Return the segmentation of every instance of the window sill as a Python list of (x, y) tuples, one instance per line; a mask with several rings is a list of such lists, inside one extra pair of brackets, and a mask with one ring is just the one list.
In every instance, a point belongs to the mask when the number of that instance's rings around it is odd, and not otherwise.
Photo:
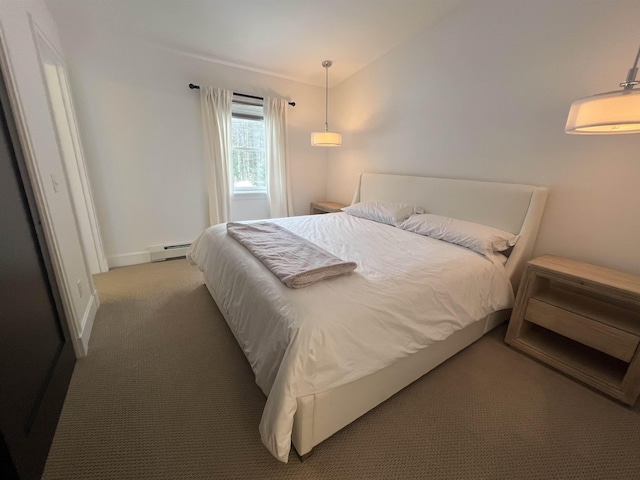
[(268, 197), (266, 192), (246, 191), (247, 192), (237, 191), (232, 194), (232, 200), (236, 201), (238, 200), (242, 201), (255, 200), (267, 200)]

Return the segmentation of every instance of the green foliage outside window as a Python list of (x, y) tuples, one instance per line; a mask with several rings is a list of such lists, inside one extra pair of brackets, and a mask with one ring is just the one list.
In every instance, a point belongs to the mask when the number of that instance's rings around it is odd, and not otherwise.
[(258, 120), (234, 117), (232, 120), (232, 148), (233, 170), (233, 183), (235, 189), (255, 189), (262, 190), (266, 189), (266, 176), (265, 140), (264, 123), (262, 120)]

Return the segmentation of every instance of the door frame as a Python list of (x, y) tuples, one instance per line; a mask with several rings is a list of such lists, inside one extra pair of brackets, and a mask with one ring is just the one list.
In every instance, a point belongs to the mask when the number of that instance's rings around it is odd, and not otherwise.
[(12, 429), (10, 445), (4, 435), (0, 431), (0, 458), (3, 462), (3, 473), (15, 478), (38, 478), (42, 475), (67, 393), (76, 360), (73, 345), (73, 339), (69, 331), (69, 323), (64, 306), (64, 302), (53, 261), (53, 253), (48, 243), (42, 209), (38, 207), (37, 191), (29, 171), (29, 165), (18, 130), (19, 126), (7, 81), (3, 63), (0, 78), (0, 94), (1, 104), (0, 111), (7, 128), (7, 142), (13, 153), (17, 167), (17, 177), (22, 186), (29, 218), (35, 232), (40, 257), (47, 281), (51, 302), (63, 341), (57, 353), (55, 363), (48, 373), (44, 390), (37, 396), (33, 415), (28, 421), (28, 429), (17, 435)]
[[(35, 152), (22, 104), (18, 93), (19, 89), (7, 44), (7, 39), (2, 25), (0, 23), (0, 74), (3, 78), (11, 112), (13, 124), (17, 133), (16, 145), (20, 145), (20, 152), (35, 205), (39, 214), (41, 232), (44, 237), (44, 243), (48, 250), (51, 267), (49, 273), (54, 276), (64, 314), (61, 318), (65, 319), (65, 329), (71, 333), (70, 337), (76, 357), (86, 357), (88, 339), (99, 304), (99, 300), (95, 291), (87, 292), (93, 297), (89, 305), (91, 311), (87, 310), (87, 320), (83, 330), (79, 330), (82, 322), (76, 320), (72, 303), (71, 285), (67, 281), (64, 274), (64, 268), (59, 246), (54, 232), (52, 216), (46, 200), (44, 183), (36, 164), (35, 157)], [(30, 23), (33, 23), (31, 15), (27, 14)]]
[[(94, 274), (108, 272), (108, 263), (105, 255), (91, 189), (73, 100), (69, 86), (68, 70), (62, 56), (39, 26), (29, 17), (29, 22), (40, 63), (40, 70), (43, 82), (45, 86), (51, 114), (51, 120), (55, 130), (59, 154), (64, 168), (72, 202), (74, 206), (74, 213), (83, 246), (85, 258), (90, 269), (89, 274)], [(64, 82), (60, 86), (64, 104), (68, 129), (72, 138), (74, 158), (71, 162), (66, 156), (62, 144), (61, 133), (54, 115), (54, 106), (49, 90), (49, 84), (44, 69), (46, 59), (64, 72)], [(81, 184), (72, 187), (72, 182)]]

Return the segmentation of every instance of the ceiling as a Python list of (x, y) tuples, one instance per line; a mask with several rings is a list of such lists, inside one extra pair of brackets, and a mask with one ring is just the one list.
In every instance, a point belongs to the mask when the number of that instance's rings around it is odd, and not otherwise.
[(330, 86), (337, 85), (379, 57), (444, 16), (464, 0), (45, 0), (60, 27), (73, 26), (94, 31), (130, 36), (166, 48), (224, 63), (257, 70), (314, 85), (324, 86), (326, 76), (321, 62), (330, 58), (334, 63), (329, 72)]

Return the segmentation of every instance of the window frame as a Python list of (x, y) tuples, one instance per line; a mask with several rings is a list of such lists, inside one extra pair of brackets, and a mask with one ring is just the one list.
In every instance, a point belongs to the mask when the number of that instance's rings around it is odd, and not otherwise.
[[(258, 100), (245, 99), (234, 96), (232, 102), (232, 119), (234, 118), (253, 121), (257, 121), (261, 123), (264, 130), (264, 106), (262, 101)], [(257, 198), (263, 198), (267, 196), (267, 185), (260, 187), (253, 186), (249, 187), (235, 187), (235, 178), (233, 172), (233, 154), (234, 150), (254, 151), (260, 151), (259, 149), (242, 147), (234, 147), (232, 141), (231, 150), (231, 163), (230, 167), (231, 173), (232, 195), (236, 196), (240, 196), (245, 199), (252, 197)], [(247, 106), (260, 107), (262, 114), (254, 114), (246, 112), (239, 112), (234, 109), (236, 105), (241, 106), (243, 105)], [(266, 149), (265, 145), (265, 149), (261, 151), (264, 155), (265, 169), (267, 168)]]

